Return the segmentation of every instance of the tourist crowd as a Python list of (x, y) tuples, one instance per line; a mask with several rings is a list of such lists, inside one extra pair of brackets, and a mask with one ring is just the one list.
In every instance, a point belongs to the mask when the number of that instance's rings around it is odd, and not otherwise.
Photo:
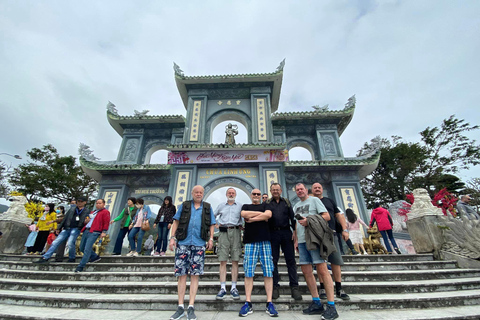
[[(291, 297), (298, 301), (303, 299), (299, 289), (295, 250), (299, 255), (298, 263), (306, 281), (312, 300), (304, 314), (321, 314), (323, 319), (334, 319), (338, 317), (334, 297), (346, 300), (351, 299), (342, 288), (343, 240), (354, 254), (367, 254), (360, 225), (368, 228), (376, 224), (384, 240), (388, 253), (401, 253), (392, 234), (393, 221), (389, 212), (378, 204), (374, 207), (369, 226), (349, 208), (343, 215), (334, 200), (323, 196), (323, 186), (319, 183), (314, 183), (310, 191), (300, 182), (294, 188), (299, 201), (293, 207), (288, 199), (282, 197), (282, 186), (274, 182), (270, 187), (270, 199), (257, 188), (250, 191), (251, 204), (241, 204), (236, 201), (236, 189), (228, 188), (226, 192), (226, 200), (214, 210), (209, 203), (203, 201), (204, 189), (198, 185), (192, 189), (192, 200), (183, 202), (176, 208), (171, 197), (166, 196), (153, 224), (157, 239), (152, 234), (143, 242), (144, 234), (150, 230), (151, 208), (140, 198), (129, 197), (126, 205), (114, 219), (106, 208), (104, 199), (96, 199), (94, 211), (86, 208), (87, 198), (77, 197), (65, 213), (64, 207), (48, 203), (43, 214), (27, 226), (30, 232), (25, 245), (27, 254), (43, 254), (35, 263), (46, 264), (55, 255), (56, 261), (62, 261), (66, 247), (68, 251), (68, 262), (75, 263), (77, 238), (82, 234), (79, 248), (83, 255), (74, 272), (82, 272), (88, 263), (95, 263), (101, 259), (94, 249), (95, 243), (105, 237), (111, 224), (120, 223), (112, 255), (121, 255), (124, 238), (128, 237), (130, 251), (125, 255), (135, 257), (143, 251), (154, 256), (164, 256), (168, 248), (175, 252), (174, 273), (178, 280), (178, 307), (170, 319), (179, 319), (186, 315), (188, 319), (196, 319), (194, 305), (200, 277), (204, 272), (205, 251), (213, 249), (215, 228), (219, 230), (217, 252), (219, 263), (220, 289), (215, 298), (222, 301), (228, 294), (235, 300), (241, 299), (237, 284), (239, 269), (239, 262), (242, 256), (242, 241), (244, 246), (243, 263), (245, 282), (245, 302), (239, 312), (239, 316), (247, 316), (253, 312), (252, 297), (254, 271), (259, 260), (262, 267), (266, 297), (265, 312), (274, 317), (279, 316), (273, 301), (278, 299), (281, 291), (278, 263), (282, 251), (287, 267)], [(230, 291), (226, 287), (227, 260), (232, 262)], [(185, 309), (184, 299), (187, 283), (187, 276), (190, 276), (189, 303)], [(320, 285), (319, 291), (313, 271), (315, 267)], [(333, 280), (329, 272), (328, 267), (332, 268)]]

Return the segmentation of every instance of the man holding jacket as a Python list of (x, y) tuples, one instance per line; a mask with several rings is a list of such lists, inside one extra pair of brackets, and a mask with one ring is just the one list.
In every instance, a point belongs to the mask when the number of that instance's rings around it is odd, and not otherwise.
[[(312, 302), (308, 308), (303, 310), (303, 314), (323, 314), (322, 319), (330, 320), (338, 318), (338, 314), (335, 307), (334, 298), (333, 281), (328, 271), (325, 259), (321, 255), (320, 248), (313, 250), (308, 250), (305, 235), (305, 230), (309, 225), (309, 216), (316, 215), (321, 215), (326, 221), (330, 221), (330, 216), (322, 202), (317, 197), (309, 197), (304, 184), (298, 183), (295, 187), (296, 194), (300, 201), (295, 204), (294, 209), (297, 220), (295, 246), (299, 252), (299, 262), (306, 281), (307, 285), (312, 296)], [(328, 301), (326, 311), (320, 300), (316, 280), (312, 270), (315, 263), (317, 272), (323, 278)], [(333, 247), (333, 237), (328, 245)]]

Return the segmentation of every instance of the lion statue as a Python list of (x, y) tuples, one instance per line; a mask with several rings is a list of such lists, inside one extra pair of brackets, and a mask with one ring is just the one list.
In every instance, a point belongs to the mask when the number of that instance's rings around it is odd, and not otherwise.
[(382, 244), (380, 240), (380, 238), (382, 238), (381, 234), (378, 230), (378, 228), (375, 224), (373, 227), (368, 229), (367, 231), (368, 235), (367, 234), (368, 238), (364, 238), (364, 246), (368, 253), (369, 254), (388, 254), (387, 250), (385, 248)]
[(8, 200), (12, 202), (9, 208), (5, 213), (0, 216), (0, 220), (5, 220), (14, 221), (22, 223), (26, 223), (31, 224), (32, 219), (28, 218), (28, 213), (25, 208), (25, 206), (28, 202), (25, 196), (11, 196)]

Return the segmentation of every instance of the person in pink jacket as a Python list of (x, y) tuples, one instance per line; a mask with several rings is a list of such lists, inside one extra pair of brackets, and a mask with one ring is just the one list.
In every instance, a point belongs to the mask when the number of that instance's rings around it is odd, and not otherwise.
[(400, 250), (399, 250), (394, 238), (392, 230), (393, 225), (393, 221), (391, 216), (387, 210), (381, 207), (379, 203), (375, 203), (374, 208), (371, 215), (370, 226), (371, 228), (376, 221), (379, 230), (383, 238), (386, 248), (389, 253), (392, 253), (392, 249), (388, 240), (389, 239), (393, 246), (395, 251), (399, 254), (401, 254)]

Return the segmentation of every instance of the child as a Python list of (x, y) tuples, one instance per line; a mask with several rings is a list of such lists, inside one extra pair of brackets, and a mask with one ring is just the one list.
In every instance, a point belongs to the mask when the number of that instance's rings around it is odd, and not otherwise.
[(356, 250), (359, 252), (363, 252), (363, 254), (367, 255), (367, 253), (363, 245), (363, 238), (362, 234), (360, 230), (360, 224), (361, 224), (367, 228), (369, 228), (368, 227), (361, 218), (357, 217), (354, 213), (352, 209), (348, 208), (350, 209), (346, 209), (347, 223), (347, 227), (349, 231), (349, 235), (354, 245)]
[(33, 247), (35, 243), (38, 232), (37, 231), (37, 226), (36, 226), (38, 219), (38, 217), (36, 217), (32, 222), (30, 225), (25, 225), (29, 230), (30, 233), (29, 234), (25, 243), (27, 254), (33, 254)]
[(144, 246), (145, 252), (144, 250), (144, 255), (150, 255), (154, 247), (155, 241), (154, 243), (153, 236), (154, 235), (149, 235), (148, 239), (145, 241)]
[(58, 230), (51, 230), (49, 236), (47, 238), (47, 244), (45, 250), (45, 252), (48, 251), (48, 250), (53, 242), (56, 238), (58, 233)]

